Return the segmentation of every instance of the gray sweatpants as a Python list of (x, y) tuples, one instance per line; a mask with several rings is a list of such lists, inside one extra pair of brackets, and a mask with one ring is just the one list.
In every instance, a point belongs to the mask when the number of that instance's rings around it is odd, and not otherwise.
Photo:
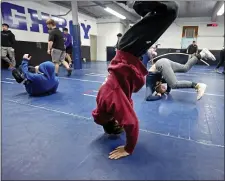
[(176, 72), (183, 73), (184, 73), (190, 70), (194, 64), (195, 65), (197, 63), (198, 59), (196, 56), (193, 56), (192, 58), (188, 60), (186, 64), (183, 64), (177, 63), (165, 58), (159, 59), (155, 64), (157, 71), (159, 71), (162, 75), (163, 77), (166, 81), (169, 87), (173, 88), (171, 89), (188, 88), (193, 88), (193, 82), (184, 80), (180, 81), (178, 81), (175, 74)]
[[(14, 66), (16, 66), (15, 56), (14, 49), (11, 47), (1, 47), (1, 59), (2, 59), (8, 63), (12, 66), (16, 67)], [(9, 58), (7, 56), (8, 54)]]

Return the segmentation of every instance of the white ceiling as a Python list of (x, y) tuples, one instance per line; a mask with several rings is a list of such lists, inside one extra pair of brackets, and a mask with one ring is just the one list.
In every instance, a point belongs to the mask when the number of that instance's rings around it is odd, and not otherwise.
[(178, 2), (179, 6), (179, 13), (178, 17), (211, 17), (212, 15), (213, 9), (217, 1), (209, 1), (203, 0), (201, 1), (186, 1)]
[[(214, 7), (217, 1), (214, 1), (202, 0), (200, 1), (180, 1), (178, 2), (179, 6), (179, 13), (178, 17), (211, 17), (213, 12)], [(100, 18), (108, 16), (110, 16), (110, 14), (103, 9), (104, 8), (100, 6), (92, 1), (78, 1), (78, 11), (80, 12), (96, 18)], [(97, 1), (95, 2), (100, 3), (106, 6), (111, 6), (115, 7), (115, 5), (121, 7), (118, 9), (113, 9), (122, 14), (124, 13), (128, 13), (132, 16), (138, 18), (138, 17), (134, 10), (129, 8), (125, 5), (116, 3), (116, 1)], [(54, 1), (54, 2), (67, 7), (69, 8), (71, 7), (70, 2), (71, 1), (62, 1), (58, 2)]]

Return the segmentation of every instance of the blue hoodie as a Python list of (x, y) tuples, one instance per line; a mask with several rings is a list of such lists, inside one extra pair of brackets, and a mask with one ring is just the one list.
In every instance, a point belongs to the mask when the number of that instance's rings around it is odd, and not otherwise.
[(28, 94), (35, 96), (42, 95), (48, 93), (55, 93), (58, 87), (59, 82), (57, 77), (55, 75), (55, 68), (53, 63), (49, 61), (42, 63), (39, 66), (39, 72), (42, 72), (40, 73), (32, 73), (28, 71), (28, 60), (23, 59), (21, 67), (23, 72), (26, 79), (30, 81), (25, 87)]
[[(157, 73), (149, 72), (147, 76), (146, 77), (146, 101), (155, 101), (161, 99), (162, 97), (157, 95), (153, 95), (153, 94), (155, 91), (156, 83), (159, 81), (163, 82), (161, 83), (166, 83), (165, 79), (164, 79), (160, 73)], [(168, 93), (172, 90), (171, 89), (167, 84), (167, 88), (166, 92)]]

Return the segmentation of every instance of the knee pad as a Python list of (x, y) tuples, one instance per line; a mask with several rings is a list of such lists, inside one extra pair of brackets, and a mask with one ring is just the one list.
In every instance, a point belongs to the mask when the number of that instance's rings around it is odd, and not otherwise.
[(12, 71), (12, 75), (15, 79), (17, 83), (22, 83), (25, 79), (24, 75), (22, 71), (19, 70), (21, 69), (15, 69)]

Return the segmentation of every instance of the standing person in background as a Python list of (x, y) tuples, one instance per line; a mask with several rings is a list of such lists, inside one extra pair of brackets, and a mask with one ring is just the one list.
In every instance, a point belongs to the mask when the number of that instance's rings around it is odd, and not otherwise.
[[(15, 67), (16, 66), (15, 55), (14, 49), (13, 47), (15, 43), (15, 35), (9, 30), (9, 25), (7, 24), (2, 24), (1, 39), (1, 58), (9, 64), (9, 69), (11, 69)], [(8, 54), (9, 58), (7, 56)]]
[[(219, 70), (218, 70), (222, 64), (224, 64), (225, 61), (225, 53), (224, 46), (220, 52), (220, 60), (215, 70), (215, 71), (219, 73)], [(223, 73), (222, 71), (223, 75), (225, 73), (224, 69), (225, 70), (225, 65), (224, 66), (224, 68)]]
[(66, 59), (68, 60), (70, 68), (71, 66), (72, 68), (72, 61), (71, 57), (72, 53), (72, 38), (70, 34), (68, 33), (68, 29), (66, 28), (64, 28), (63, 31), (64, 40), (66, 49)]
[(55, 64), (55, 73), (57, 77), (58, 75), (59, 69), (59, 65), (62, 63), (67, 70), (68, 72), (67, 76), (71, 76), (72, 70), (69, 66), (69, 65), (65, 60), (66, 54), (66, 50), (65, 48), (63, 35), (61, 31), (57, 28), (56, 29), (56, 24), (54, 20), (50, 19), (46, 21), (47, 27), (52, 31), (49, 31), (48, 48), (47, 53), (51, 55), (53, 63)]
[(192, 44), (188, 46), (187, 50), (187, 54), (189, 54), (189, 59), (193, 57), (192, 56), (197, 54), (198, 52), (198, 47), (196, 43), (196, 41), (192, 41), (194, 42)]

